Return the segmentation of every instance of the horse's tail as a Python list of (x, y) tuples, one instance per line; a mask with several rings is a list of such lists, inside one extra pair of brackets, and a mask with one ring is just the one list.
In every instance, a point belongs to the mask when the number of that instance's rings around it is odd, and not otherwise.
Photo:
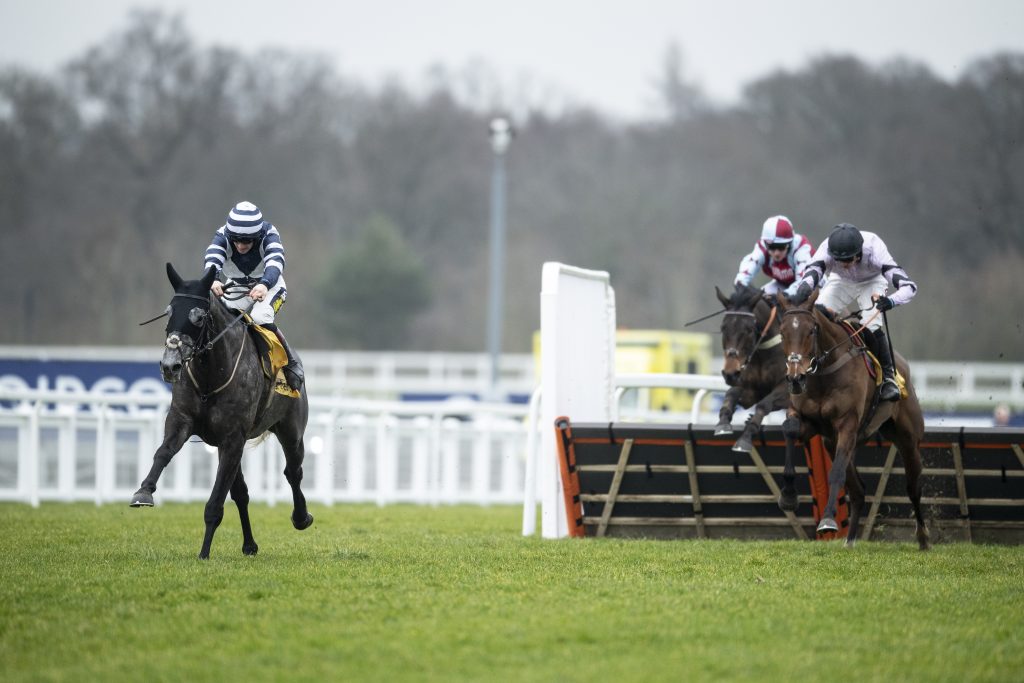
[(260, 435), (246, 441), (245, 448), (250, 448), (255, 447), (261, 444), (270, 436), (271, 432), (267, 430)]

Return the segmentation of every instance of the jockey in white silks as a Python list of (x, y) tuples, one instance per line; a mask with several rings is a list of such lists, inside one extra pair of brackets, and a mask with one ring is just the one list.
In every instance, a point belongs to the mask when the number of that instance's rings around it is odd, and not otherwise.
[[(814, 287), (821, 285), (821, 291), (816, 302), (841, 316), (856, 314), (863, 325), (866, 321), (874, 341), (872, 350), (882, 366), (884, 377), (880, 396), (883, 401), (898, 401), (901, 395), (895, 379), (892, 355), (881, 317), (876, 315), (872, 321), (872, 310), (886, 311), (909, 302), (917, 294), (917, 286), (891, 256), (887, 247), (880, 237), (874, 233), (860, 230), (850, 223), (843, 223), (834, 227), (828, 239), (818, 248), (806, 270), (795, 295), (789, 298), (794, 303), (801, 303), (807, 299)], [(887, 295), (889, 286), (895, 291)]]
[[(304, 375), (300, 358), (293, 351), (275, 322), (276, 314), (285, 303), (287, 291), (283, 273), (285, 262), (285, 250), (277, 228), (264, 220), (260, 209), (250, 202), (242, 201), (232, 208), (224, 225), (217, 229), (205, 255), (204, 270), (213, 266), (225, 280), (251, 288), (246, 296), (235, 299), (223, 299), (230, 309), (247, 310), (255, 323), (275, 332), (288, 356), (288, 364), (285, 368), (285, 377), (290, 387), (296, 391), (302, 386)], [(218, 297), (224, 296), (224, 282), (218, 279), (211, 286), (211, 291)]]
[(792, 223), (786, 216), (772, 216), (764, 222), (761, 235), (752, 252), (743, 257), (733, 284), (750, 285), (758, 269), (771, 279), (761, 288), (765, 294), (774, 296), (780, 291), (785, 291), (788, 296), (794, 294), (798, 283), (811, 259), (813, 249), (811, 243), (806, 237), (795, 232)]

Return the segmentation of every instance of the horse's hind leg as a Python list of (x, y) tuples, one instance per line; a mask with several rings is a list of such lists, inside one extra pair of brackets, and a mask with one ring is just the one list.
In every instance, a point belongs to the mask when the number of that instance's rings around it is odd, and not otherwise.
[(270, 430), (275, 433), (284, 451), (286, 462), (284, 474), (291, 488), (293, 496), (293, 512), (291, 518), (294, 527), (298, 530), (304, 530), (313, 524), (313, 517), (308, 511), (305, 497), (301, 490), (300, 486), (303, 476), (302, 464), (304, 460), (304, 444), (302, 432), (289, 426), (280, 425)]
[(240, 465), (238, 471), (230, 490), (231, 497), (234, 501), (238, 510), (243, 536), (242, 553), (253, 557), (258, 551), (258, 546), (253, 537), (250, 521), (248, 507), (250, 497)]
[(865, 492), (865, 486), (852, 460), (847, 470), (846, 489), (849, 496), (850, 508), (850, 520), (846, 542), (846, 547), (853, 547), (856, 543), (860, 520), (866, 499)]
[(154, 455), (151, 469), (131, 499), (130, 506), (135, 507), (152, 507), (154, 503), (153, 494), (156, 489), (156, 484), (163, 471), (168, 465), (173, 457), (182, 447), (191, 434), (191, 424), (176, 418), (174, 414), (170, 412), (165, 422), (164, 439)]
[(929, 533), (926, 526), (921, 506), (921, 486), (920, 477), (922, 469), (922, 462), (917, 440), (911, 435), (893, 428), (887, 435), (892, 439), (898, 450), (903, 461), (906, 479), (907, 493), (912, 505), (916, 522), (916, 536), (920, 550), (927, 550), (931, 547)]

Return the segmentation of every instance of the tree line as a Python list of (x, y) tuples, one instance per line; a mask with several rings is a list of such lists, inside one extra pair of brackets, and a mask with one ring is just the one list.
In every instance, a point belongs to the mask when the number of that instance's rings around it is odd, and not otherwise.
[[(197, 46), (180, 17), (137, 11), (120, 31), (49, 75), (0, 64), (0, 218), (7, 248), (3, 269), (8, 322), (0, 330), (0, 344), (151, 344), (156, 333), (135, 324), (161, 311), (170, 295), (162, 264), (170, 260), (185, 276), (199, 277), (205, 247), (235, 201), (254, 201), (280, 230), (287, 250), (289, 299), (280, 321), (297, 348), (483, 351), (485, 342), (490, 167), (487, 124), (499, 107), (466, 101), (451, 76), (438, 75), (424, 95), (393, 85), (373, 91), (316, 55), (270, 52), (247, 56), (229, 49)], [(752, 248), (764, 218), (782, 212), (817, 245), (839, 221), (880, 233), (921, 291), (913, 303), (890, 314), (894, 343), (909, 359), (1024, 360), (1024, 151), (1024, 54), (998, 53), (975, 60), (951, 83), (909, 59), (872, 66), (847, 55), (822, 56), (794, 71), (770, 73), (750, 83), (734, 106), (714, 106), (683, 76), (678, 53), (670, 48), (658, 88), (669, 115), (638, 123), (614, 122), (599, 111), (578, 107), (555, 113), (529, 105), (515, 116), (517, 134), (508, 153), (508, 227), (505, 350), (526, 352), (539, 321), (540, 266), (549, 259), (610, 272), (623, 327), (673, 329), (717, 307), (713, 286), (730, 287), (740, 258)]]

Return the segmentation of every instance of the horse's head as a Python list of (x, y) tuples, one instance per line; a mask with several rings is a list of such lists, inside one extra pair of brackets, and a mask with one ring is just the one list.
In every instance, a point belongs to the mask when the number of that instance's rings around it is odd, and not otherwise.
[(179, 378), (183, 367), (195, 354), (206, 329), (210, 310), (210, 287), (216, 275), (216, 270), (211, 266), (200, 280), (183, 281), (171, 264), (167, 263), (166, 267), (169, 280), (175, 292), (168, 307), (168, 322), (166, 328), (167, 335), (163, 354), (160, 365), (163, 379), (168, 382), (174, 382)]
[(759, 289), (737, 284), (731, 297), (727, 297), (716, 287), (716, 295), (726, 310), (721, 325), (722, 344), (724, 360), (722, 374), (728, 386), (738, 385), (743, 368), (756, 349), (762, 330), (755, 311), (759, 303), (765, 300)]
[(781, 329), (783, 352), (786, 358), (786, 372), (791, 394), (802, 394), (806, 386), (806, 376), (814, 371), (813, 367), (818, 351), (818, 341), (819, 325), (816, 319), (814, 305), (820, 290), (814, 289), (806, 301), (800, 304), (792, 304), (783, 292), (778, 295), (778, 304), (781, 311)]

